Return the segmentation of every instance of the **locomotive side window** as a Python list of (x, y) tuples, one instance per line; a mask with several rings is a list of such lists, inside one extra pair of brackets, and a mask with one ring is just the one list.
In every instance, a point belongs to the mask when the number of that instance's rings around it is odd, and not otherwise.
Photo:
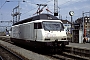
[(39, 23), (34, 23), (34, 29), (42, 29), (42, 25), (39, 21)]

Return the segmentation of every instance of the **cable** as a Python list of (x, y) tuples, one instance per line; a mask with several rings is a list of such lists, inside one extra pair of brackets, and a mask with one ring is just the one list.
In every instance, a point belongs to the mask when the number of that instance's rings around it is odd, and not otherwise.
[(26, 3), (30, 3), (36, 5), (36, 3), (33, 3), (25, 1)]
[[(31, 11), (37, 8), (37, 7), (30, 10), (29, 11), (22, 14), (22, 15), (26, 14)], [(27, 3), (33, 4), (36, 5), (36, 3), (33, 3), (25, 1)], [(52, 1), (52, 0), (48, 1), (45, 3), (48, 3)]]
[(37, 8), (38, 7), (34, 8), (30, 10), (29, 11), (22, 14), (23, 16), (23, 14), (27, 14), (29, 12)]
[(6, 0), (2, 6), (1, 5), (0, 9), (4, 6), (7, 1), (8, 0)]
[[(23, 15), (28, 13), (33, 10), (37, 8), (37, 7), (34, 8), (22, 14)], [(36, 3), (32, 3), (28, 1), (24, 1), (27, 3), (33, 4), (36, 5)]]
[(52, 0), (48, 1), (46, 2), (48, 3), (52, 1)]
[(59, 6), (63, 5), (71, 1), (71, 0), (68, 1), (60, 5)]

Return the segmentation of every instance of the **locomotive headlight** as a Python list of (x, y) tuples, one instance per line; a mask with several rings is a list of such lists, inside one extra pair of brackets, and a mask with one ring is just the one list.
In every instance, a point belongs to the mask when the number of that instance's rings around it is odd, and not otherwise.
[(67, 38), (68, 37), (64, 36), (60, 39), (62, 40), (66, 40)]
[(62, 38), (61, 40), (66, 40), (66, 38)]

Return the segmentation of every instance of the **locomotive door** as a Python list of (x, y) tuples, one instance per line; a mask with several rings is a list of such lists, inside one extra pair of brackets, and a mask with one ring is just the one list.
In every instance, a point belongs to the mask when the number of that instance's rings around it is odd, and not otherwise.
[(34, 30), (35, 34), (34, 32), (35, 36), (34, 34), (34, 40), (37, 40), (37, 23), (34, 23)]
[(40, 40), (42, 34), (41, 33), (42, 26), (41, 22), (36, 22), (38, 23), (34, 23), (34, 28), (35, 34), (34, 32), (35, 35), (34, 39), (36, 40)]

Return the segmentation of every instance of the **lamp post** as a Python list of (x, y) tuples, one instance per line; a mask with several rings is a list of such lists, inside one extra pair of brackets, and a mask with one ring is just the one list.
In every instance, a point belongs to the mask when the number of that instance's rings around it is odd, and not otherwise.
[(74, 15), (74, 11), (70, 11), (69, 14), (71, 17), (71, 30), (72, 40), (71, 40), (73, 43), (73, 36), (72, 25), (72, 16)]

